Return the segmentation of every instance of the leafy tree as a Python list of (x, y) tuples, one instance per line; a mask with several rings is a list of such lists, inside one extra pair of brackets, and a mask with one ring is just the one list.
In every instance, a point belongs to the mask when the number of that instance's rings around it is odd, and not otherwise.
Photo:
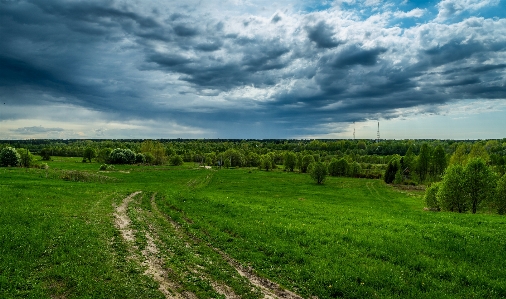
[(150, 164), (150, 165), (154, 164), (155, 159), (154, 155), (150, 152), (146, 152), (145, 154), (144, 152), (145, 162), (146, 164)]
[(43, 161), (50, 161), (51, 159), (51, 150), (49, 148), (45, 148), (41, 150), (40, 153), (41, 156)]
[(171, 164), (175, 166), (179, 166), (183, 165), (183, 158), (179, 155), (173, 155), (170, 160)]
[(143, 141), (140, 147), (140, 152), (144, 154), (150, 153), (153, 157), (153, 159), (150, 163), (150, 164), (161, 165), (165, 163), (166, 159), (166, 149), (164, 145), (158, 141), (146, 140), (144, 141)]
[(19, 165), (20, 163), (21, 158), (19, 154), (14, 148), (10, 147), (5, 147), (7, 148), (2, 149), (0, 153), (0, 166), (6, 167), (9, 166), (15, 167)]
[(260, 163), (259, 167), (260, 169), (264, 169), (267, 171), (274, 168), (274, 162), (273, 157), (269, 154), (263, 154), (260, 159)]
[(416, 158), (415, 154), (413, 152), (413, 148), (414, 147), (410, 146), (407, 151), (402, 161), (403, 161), (402, 166), (404, 172), (405, 169), (409, 169), (410, 172), (415, 170), (415, 166)]
[(432, 158), (432, 165), (433, 173), (436, 177), (440, 177), (443, 173), (447, 166), (446, 154), (442, 145), (438, 145), (434, 151)]
[(20, 160), (19, 165), (22, 167), (27, 167), (25, 168), (31, 167), (35, 159), (34, 157), (28, 149), (25, 149), (21, 148), (17, 150), (19, 154), (20, 158)]
[(505, 174), (498, 180), (496, 190), (496, 203), (497, 211), (500, 215), (506, 214), (506, 174)]
[(346, 159), (342, 158), (338, 160), (336, 159), (331, 160), (330, 164), (329, 165), (329, 172), (331, 176), (345, 176), (348, 174), (349, 170), (349, 165)]
[(494, 174), (481, 158), (472, 158), (465, 167), (464, 169), (465, 189), (468, 195), (471, 207), (472, 213), (475, 214), (479, 205), (482, 203), (492, 199), (493, 192), (496, 184), (496, 179)]
[(302, 159), (301, 172), (306, 173), (310, 164), (314, 162), (315, 162), (314, 156), (312, 155), (305, 155)]
[(312, 163), (311, 163), (309, 167), (308, 166), (310, 177), (318, 184), (323, 184), (326, 178), (327, 174), (327, 166), (322, 162), (314, 162)]
[(349, 164), (349, 176), (353, 177), (357, 177), (362, 171), (362, 167), (361, 167), (360, 163), (359, 163), (355, 161), (355, 162)]
[(467, 146), (464, 144), (459, 144), (457, 147), (450, 160), (450, 164), (456, 164), (465, 165), (467, 162), (468, 157), (467, 156)]
[(419, 155), (417, 159), (417, 165), (416, 169), (421, 182), (423, 182), (426, 180), (430, 165), (431, 158), (431, 154), (430, 149), (427, 143), (423, 143), (420, 149), (420, 151)]
[(117, 148), (112, 151), (110, 155), (110, 159), (109, 159), (111, 164), (131, 164), (135, 163), (135, 153), (129, 149), (125, 149)]
[(112, 150), (111, 148), (102, 148), (98, 153), (96, 159), (97, 157), (98, 162), (103, 163), (110, 163), (109, 159), (111, 154)]
[(83, 155), (83, 159), (85, 160), (87, 159), (91, 164), (92, 160), (92, 159), (96, 158), (97, 155), (95, 149), (91, 148), (92, 147), (87, 147), (84, 151)]
[(395, 156), (388, 162), (387, 167), (385, 171), (384, 178), (385, 183), (390, 184), (394, 182), (396, 174), (400, 169), (400, 161), (398, 156)]
[(438, 202), (437, 194), (439, 190), (439, 182), (437, 182), (432, 184), (426, 189), (425, 193), (424, 198), (426, 205), (427, 208), (434, 211), (439, 211), (440, 209), (439, 200)]
[(290, 151), (287, 151), (284, 156), (284, 160), (283, 162), (286, 170), (293, 172), (294, 168), (295, 168), (296, 162), (297, 157), (296, 154)]
[(472, 148), (469, 154), (469, 159), (476, 158), (481, 158), (486, 162), (488, 162), (490, 158), (484, 146), (480, 143), (477, 143), (473, 144)]
[(145, 155), (141, 153), (137, 153), (135, 158), (135, 162), (139, 164), (144, 164), (146, 162)]
[(461, 164), (453, 164), (448, 167), (445, 171), (437, 193), (437, 199), (439, 203), (441, 210), (448, 211), (453, 211), (461, 213), (468, 211), (468, 206), (467, 193), (465, 189), (464, 168)]

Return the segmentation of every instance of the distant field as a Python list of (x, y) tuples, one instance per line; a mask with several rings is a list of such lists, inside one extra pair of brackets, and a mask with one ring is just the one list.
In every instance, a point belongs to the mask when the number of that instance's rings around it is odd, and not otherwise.
[[(252, 273), (269, 279), (305, 298), (332, 298), (405, 297), (420, 298), (505, 297), (506, 241), (504, 216), (424, 212), (421, 194), (396, 190), (379, 180), (329, 177), (324, 185), (317, 185), (305, 174), (238, 169), (204, 170), (189, 164), (181, 167), (117, 166), (112, 172), (98, 172), (99, 163), (81, 163), (81, 158), (55, 158), (48, 170), (0, 168), (0, 298), (161, 298), (165, 295), (186, 298), (192, 293), (199, 298), (260, 298), (266, 292), (251, 279), (238, 274), (237, 269), (249, 269)], [(57, 177), (60, 170), (77, 170), (90, 175), (87, 182), (65, 181)], [(120, 215), (130, 220), (123, 228), (118, 223)], [(133, 233), (132, 241), (124, 241), (127, 228)], [(162, 271), (162, 278), (150, 272)], [(123, 205), (126, 209), (123, 216), (119, 208)]]

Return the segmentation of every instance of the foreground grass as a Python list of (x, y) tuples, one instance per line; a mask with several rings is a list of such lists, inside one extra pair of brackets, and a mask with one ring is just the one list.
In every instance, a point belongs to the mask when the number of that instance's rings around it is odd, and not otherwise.
[(163, 211), (186, 225), (187, 229), (226, 251), (235, 258), (251, 266), (263, 275), (275, 280), (307, 297), (316, 296), (320, 298), (409, 297), (417, 298), (456, 297), (506, 297), (506, 282), (503, 278), (506, 264), (506, 238), (504, 231), (505, 218), (498, 216), (424, 212), (421, 198), (405, 195), (386, 186), (380, 181), (330, 178), (324, 186), (314, 185), (306, 176), (297, 174), (236, 171), (225, 171), (214, 172), (212, 179), (201, 178), (204, 185), (181, 192), (168, 191)]
[[(315, 295), (320, 298), (407, 297), (436, 298), (485, 297), (498, 298), (506, 296), (506, 283), (503, 278), (506, 265), (506, 237), (504, 233), (505, 218), (501, 216), (424, 212), (422, 198), (397, 191), (377, 180), (331, 178), (322, 186), (316, 185), (304, 174), (239, 169), (214, 171), (193, 169), (193, 165), (170, 167), (119, 166), (112, 172), (98, 172), (99, 163), (83, 163), (78, 159), (60, 158), (49, 162), (50, 169), (76, 170), (112, 178), (95, 182), (70, 182), (46, 175), (44, 170), (0, 169), (0, 298), (162, 298), (157, 283), (143, 274), (144, 269), (130, 258), (132, 254), (114, 226), (113, 209), (123, 198), (135, 191), (144, 191), (137, 201), (133, 202), (129, 212), (137, 232), (135, 245), (142, 249), (147, 245), (143, 231), (157, 233), (160, 252), (178, 285), (195, 293), (199, 298), (220, 297), (211, 287), (212, 283), (227, 284), (242, 297), (257, 298), (258, 293), (232, 271), (205, 243), (220, 249), (246, 266), (250, 266), (257, 272), (308, 298)], [(174, 230), (167, 219), (173, 219), (183, 227), (183, 236)], [(149, 199), (155, 193), (161, 214), (157, 216)], [(203, 269), (200, 275), (192, 275), (194, 269)]]

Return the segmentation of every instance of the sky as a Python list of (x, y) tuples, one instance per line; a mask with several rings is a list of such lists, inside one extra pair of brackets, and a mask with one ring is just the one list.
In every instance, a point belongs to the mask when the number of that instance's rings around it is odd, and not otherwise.
[(181, 0), (0, 0), (0, 139), (54, 138), (59, 139), (137, 139), (204, 138), (208, 139), (339, 138), (376, 139), (379, 122), (381, 139), (491, 139), (506, 138), (506, 0), (448, 0), (434, 1), (324, 0), (223, 0), (219, 1)]

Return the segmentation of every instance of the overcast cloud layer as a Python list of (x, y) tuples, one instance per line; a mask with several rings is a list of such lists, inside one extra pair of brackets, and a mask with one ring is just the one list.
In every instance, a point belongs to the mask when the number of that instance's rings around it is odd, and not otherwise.
[(0, 138), (249, 138), (290, 138), (304, 136), (330, 136), (345, 129), (350, 123), (381, 119), (400, 119), (407, 115), (436, 113), (469, 100), (503, 108), (506, 97), (506, 2), (497, 0), (443, 0), (439, 2), (386, 1), (267, 1), (261, 0), (187, 1), (126, 1), (0, 0)]

